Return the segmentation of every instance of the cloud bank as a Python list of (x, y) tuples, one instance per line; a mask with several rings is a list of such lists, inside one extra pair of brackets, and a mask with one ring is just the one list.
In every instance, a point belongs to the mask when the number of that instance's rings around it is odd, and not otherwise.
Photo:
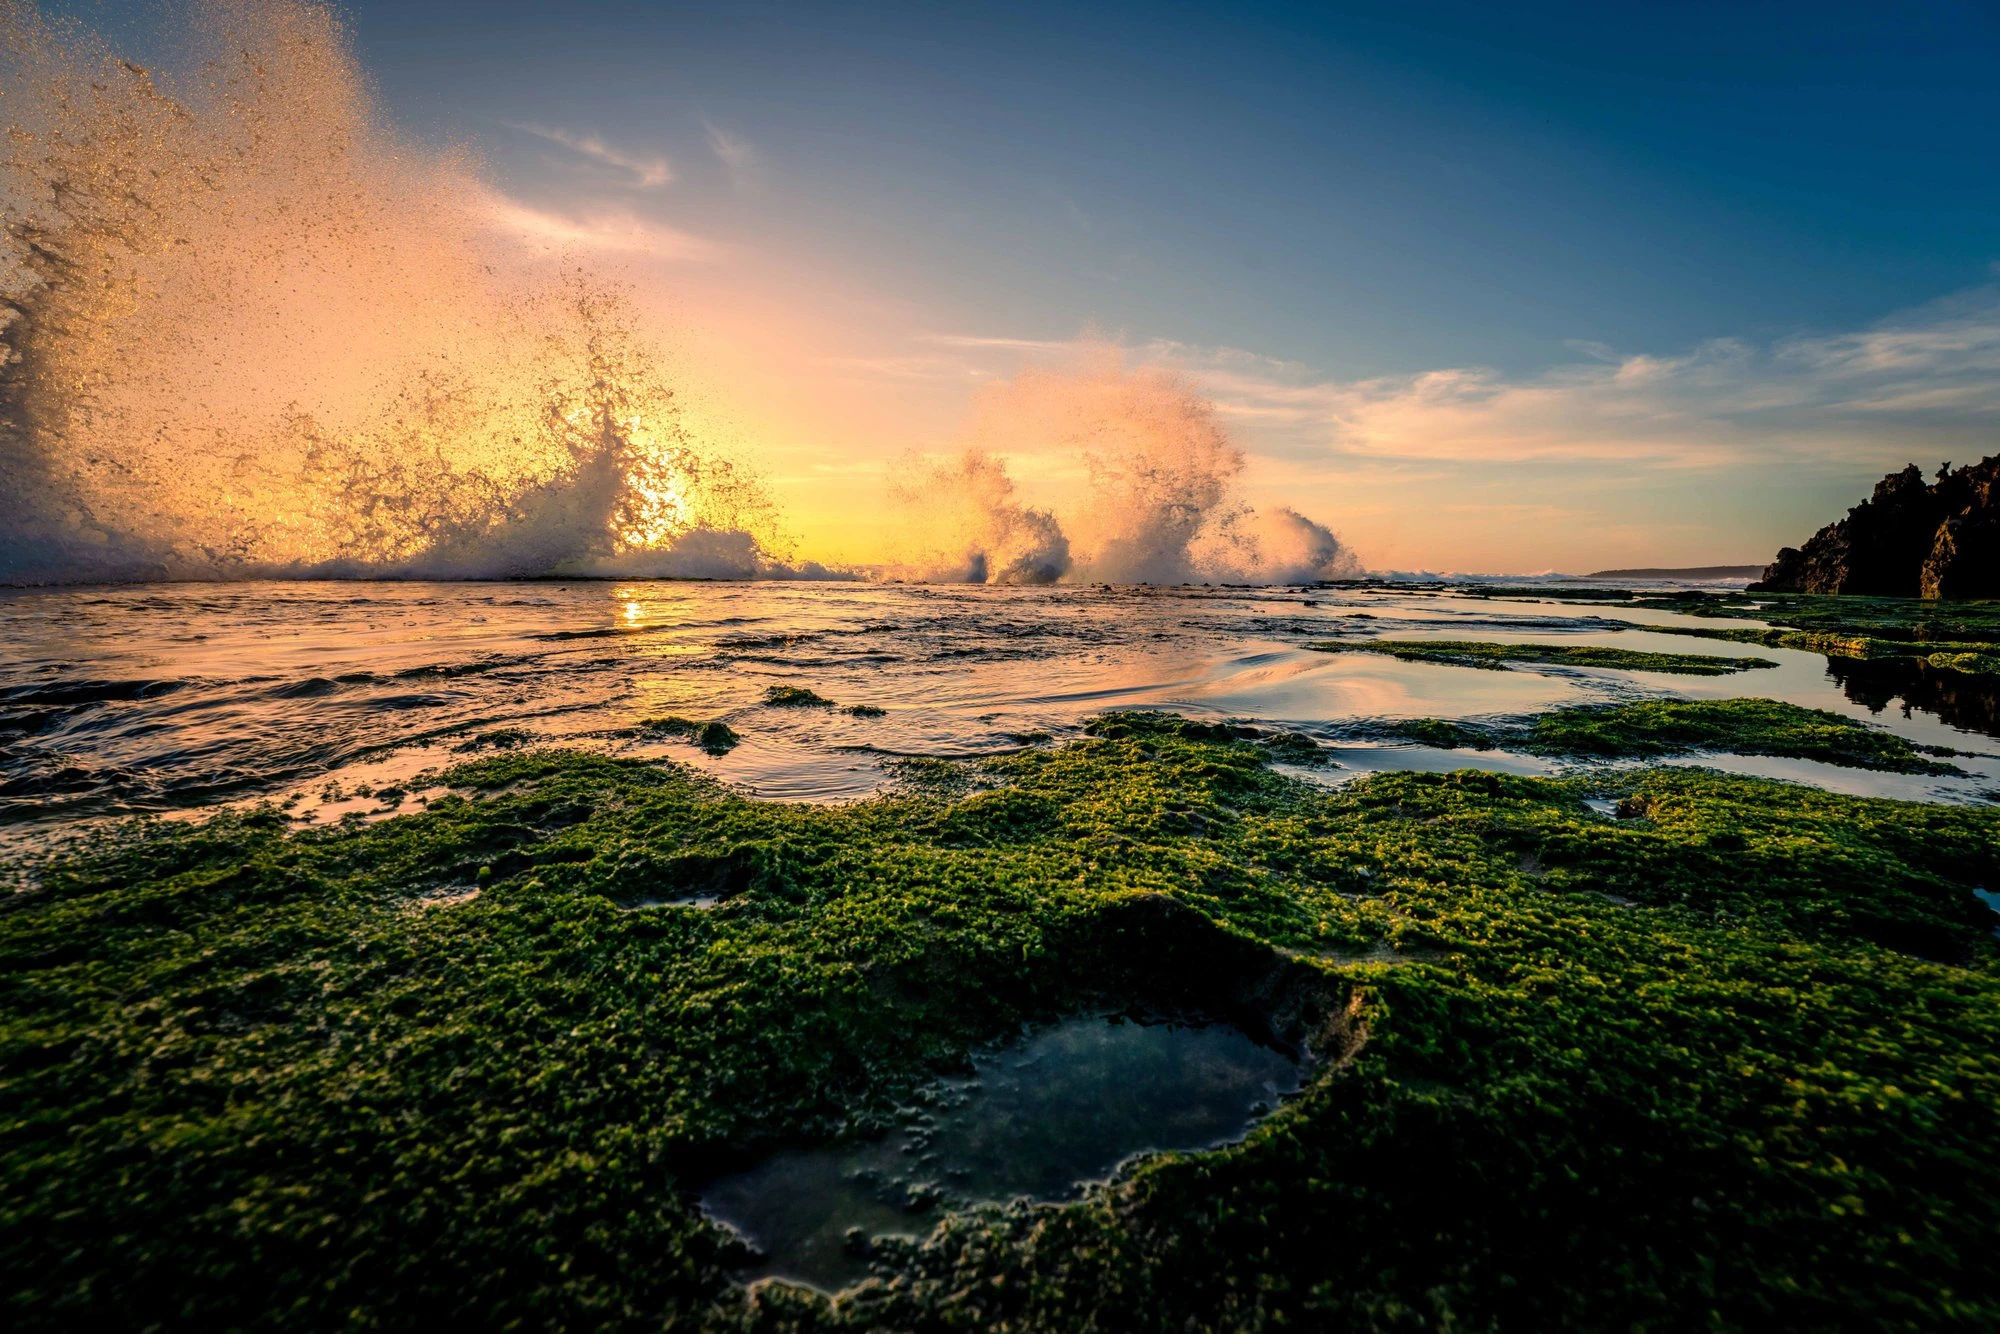
[(1793, 336), (1765, 343), (1719, 338), (1673, 356), (1589, 348), (1597, 359), (1520, 377), (1472, 366), (1350, 381), (1314, 378), (1301, 367), (1232, 350), (1154, 343), (1147, 356), (1196, 374), (1230, 416), (1262, 427), (1259, 438), (1283, 455), (1478, 463), (1613, 462), (1656, 469), (1725, 468), (1746, 463), (1788, 462), (1822, 468), (1867, 470), (1902, 451), (2000, 449), (2000, 287), (1987, 286), (1944, 299), (1850, 333)]

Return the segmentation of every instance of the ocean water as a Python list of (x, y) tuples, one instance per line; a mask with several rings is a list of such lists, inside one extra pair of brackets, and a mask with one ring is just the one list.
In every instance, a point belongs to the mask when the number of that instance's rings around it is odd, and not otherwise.
[[(1310, 772), (1328, 783), (1383, 769), (1483, 767), (1542, 773), (1549, 761), (1501, 752), (1453, 752), (1366, 740), (1367, 721), (1408, 717), (1501, 718), (1569, 705), (1657, 696), (1766, 696), (1869, 720), (1916, 741), (1990, 754), (2000, 747), (1974, 727), (1984, 714), (1846, 670), (1818, 655), (1653, 633), (1687, 619), (1667, 613), (1419, 590), (1088, 586), (1025, 588), (812, 582), (579, 581), (468, 583), (377, 582), (164, 584), (0, 591), (0, 837), (17, 846), (83, 820), (203, 810), (225, 802), (288, 798), (302, 823), (393, 809), (372, 794), (385, 787), (417, 789), (455, 761), (504, 745), (555, 744), (693, 764), (744, 791), (775, 799), (821, 801), (861, 798), (891, 782), (895, 756), (976, 756), (1067, 736), (1104, 709), (1142, 707), (1284, 725), (1322, 738), (1336, 763)], [(1309, 642), (1380, 635), (1554, 641), (1725, 655), (1753, 652), (1780, 665), (1721, 678), (1541, 667), (1491, 671), (1311, 651)], [(1835, 788), (1930, 800), (1971, 800), (2000, 783), (2000, 761), (1966, 758), (1967, 779), (1912, 778), (1767, 759), (1716, 757), (1703, 761)], [(658, 716), (725, 720), (743, 742), (724, 756), (633, 730)], [(764, 697), (772, 686), (808, 687), (838, 708), (772, 708)]]

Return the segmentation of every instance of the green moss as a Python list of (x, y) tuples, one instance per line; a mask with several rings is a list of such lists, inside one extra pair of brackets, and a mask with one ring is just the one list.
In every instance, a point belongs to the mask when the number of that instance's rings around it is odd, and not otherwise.
[(1706, 750), (1800, 758), (1853, 767), (1905, 773), (1956, 774), (1959, 769), (1923, 757), (1913, 744), (1894, 734), (1835, 714), (1770, 700), (1736, 699), (1719, 701), (1655, 700), (1604, 708), (1580, 708), (1559, 711), (1536, 718), (1522, 742), (1526, 748), (1544, 753), (1612, 757), (1650, 757)]
[(764, 702), (767, 706), (793, 708), (833, 708), (833, 702), (808, 688), (788, 686), (771, 686), (766, 689)]
[(1582, 590), (1482, 589), (1467, 595), (1599, 604), (1610, 601), (1712, 619), (1752, 618), (1769, 622), (1772, 629), (1644, 625), (1651, 632), (1687, 635), (1856, 658), (1922, 657), (1934, 667), (1972, 675), (2000, 674), (2000, 601), (1941, 602), (1885, 597), (1691, 592), (1656, 594), (1626, 590)]
[(518, 728), (501, 728), (478, 733), (468, 737), (453, 748), (456, 753), (472, 753), (489, 749), (509, 749), (535, 741), (535, 734), (527, 730)]
[[(907, 792), (836, 808), (746, 801), (684, 770), (570, 752), (510, 752), (453, 771), (455, 796), (369, 826), (297, 834), (271, 810), (113, 830), (0, 907), (0, 1276), (11, 1327), (789, 1329), (1982, 1328), (2000, 1317), (1989, 1274), (2000, 1223), (2000, 988), (1991, 914), (1973, 893), (2000, 869), (2000, 812), (1871, 801), (1693, 770), (1554, 781), (1469, 773), (1379, 775), (1330, 792), (1271, 771), (1266, 747), (1231, 725), (1129, 713), (1102, 720), (1084, 740), (960, 767), (962, 796)], [(931, 1247), (887, 1249), (896, 1278), (840, 1305), (778, 1286), (746, 1306), (727, 1278), (740, 1253), (693, 1208), (687, 1189), (746, 1155), (872, 1123), (979, 1043), (1100, 997), (1160, 942), (1118, 926), (1145, 902), (1179, 903), (1234, 950), (1276, 951), (1352, 997), (1358, 1048), (1234, 1149), (1160, 1157), (1082, 1202), (960, 1217)], [(720, 898), (716, 908), (625, 908), (693, 893)], [(1585, 796), (1618, 798), (1630, 819), (1597, 816)]]
[(1320, 641), (1305, 646), (1322, 652), (1369, 652), (1392, 656), (1402, 660), (1501, 670), (1515, 663), (1525, 663), (1652, 671), (1693, 675), (1724, 675), (1755, 668), (1775, 667), (1776, 663), (1757, 658), (1648, 652), (1593, 645), (1557, 645), (1478, 642), (1473, 641), (1376, 639), (1356, 641)]
[(1651, 700), (1613, 706), (1593, 705), (1549, 712), (1521, 724), (1485, 724), (1423, 719), (1393, 722), (1384, 729), (1393, 737), (1448, 749), (1507, 749), (1554, 756), (1615, 759), (1645, 759), (1708, 751), (1805, 759), (1851, 767), (1901, 773), (1956, 775), (1964, 771), (1925, 756), (1961, 754), (1949, 748), (1918, 746), (1894, 734), (1838, 714), (1765, 699), (1743, 698), (1724, 700)]
[(726, 724), (719, 720), (699, 722), (675, 716), (645, 719), (638, 727), (642, 735), (673, 737), (688, 740), (712, 754), (724, 754), (740, 743), (740, 736)]
[[(1329, 758), (1320, 743), (1307, 734), (1234, 722), (1196, 721), (1173, 714), (1147, 710), (1111, 711), (1087, 722), (1083, 730), (1089, 735), (1113, 739), (1123, 739), (1165, 736), (1178, 740), (1203, 741), (1219, 744), (1251, 742), (1265, 759), (1301, 765), (1320, 765)], [(1047, 734), (1034, 734), (1045, 740)]]
[(1906, 598), (1770, 593), (1727, 593), (1700, 591), (1661, 593), (1634, 590), (1489, 588), (1455, 590), (1466, 596), (1600, 605), (1610, 601), (1700, 617), (1757, 619), (1785, 629), (1853, 638), (1875, 638), (1900, 642), (1955, 641), (1987, 645), (2000, 644), (2000, 601), (1930, 601)]
[(1899, 598), (1792, 594), (1736, 595), (1706, 602), (1697, 614), (1750, 615), (1780, 626), (1804, 631), (1906, 642), (1960, 642), (1990, 645), (2000, 643), (2000, 601), (1941, 602)]
[(1971, 675), (2000, 675), (2000, 654), (1946, 650), (1929, 653), (1926, 660), (1930, 666)]
[(1394, 722), (1388, 730), (1395, 738), (1444, 749), (1466, 749), (1487, 750), (1495, 747), (1495, 737), (1486, 730), (1476, 726), (1447, 720), (1429, 719), (1411, 719)]
[(1813, 652), (1835, 657), (1869, 659), (1892, 658), (1924, 658), (1934, 667), (1971, 674), (1992, 674), (2000, 671), (2000, 657), (1991, 652), (1993, 645), (1977, 642), (1950, 642), (1877, 638), (1863, 635), (1780, 629), (1733, 629), (1682, 626), (1678, 627), (1647, 627), (1658, 632)]

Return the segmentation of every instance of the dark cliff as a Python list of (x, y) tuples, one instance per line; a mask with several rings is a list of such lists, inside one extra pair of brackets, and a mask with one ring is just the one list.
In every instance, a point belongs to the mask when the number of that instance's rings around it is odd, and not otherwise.
[(1752, 591), (1899, 596), (1931, 599), (2000, 597), (2000, 455), (1952, 472), (1947, 463), (1929, 484), (1914, 464), (1878, 482), (1871, 497), (1849, 511), (1847, 517), (1822, 529), (1801, 547), (1782, 549)]

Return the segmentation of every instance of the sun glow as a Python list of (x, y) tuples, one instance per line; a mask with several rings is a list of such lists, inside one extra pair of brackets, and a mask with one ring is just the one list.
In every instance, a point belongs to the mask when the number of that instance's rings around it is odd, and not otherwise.
[(643, 417), (635, 414), (619, 422), (617, 427), (627, 447), (624, 470), (625, 497), (617, 517), (614, 535), (618, 552), (664, 549), (695, 526), (693, 496), (696, 480), (679, 447), (665, 443), (648, 431)]

